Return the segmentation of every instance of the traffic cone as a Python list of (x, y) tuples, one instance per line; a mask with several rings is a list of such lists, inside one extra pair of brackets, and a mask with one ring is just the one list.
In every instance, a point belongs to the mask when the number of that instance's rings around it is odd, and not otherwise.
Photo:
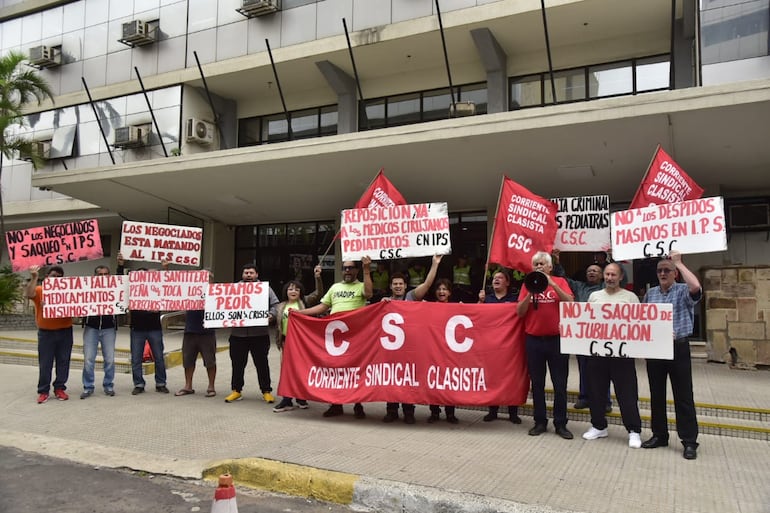
[(219, 475), (218, 486), (215, 492), (215, 496), (212, 505), (211, 513), (238, 513), (235, 489), (233, 485), (233, 477), (229, 474)]

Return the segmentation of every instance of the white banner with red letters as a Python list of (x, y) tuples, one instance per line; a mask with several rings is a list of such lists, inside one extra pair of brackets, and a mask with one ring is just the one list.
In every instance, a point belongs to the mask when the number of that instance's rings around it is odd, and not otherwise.
[(102, 258), (103, 252), (97, 219), (92, 219), (55, 225), (44, 226), (18, 230), (10, 230), (6, 232), (6, 239), (13, 272), (29, 269), (32, 265), (47, 266)]
[(358, 260), (365, 256), (378, 260), (450, 254), (451, 249), (447, 203), (431, 203), (427, 204), (399, 205), (387, 207), (377, 207), (342, 210), (340, 234), (343, 261)]
[(160, 262), (165, 259), (174, 264), (200, 267), (203, 232), (202, 228), (183, 226), (167, 225), (127, 221), (123, 221), (120, 245), (120, 252), (125, 260)]
[(673, 360), (673, 305), (665, 303), (604, 303), (560, 302), (560, 315), (561, 353), (594, 356), (662, 359)]
[(281, 396), (296, 397), (331, 403), (345, 403), (385, 401), (418, 404), (463, 405), (518, 405), (526, 402), (529, 387), (522, 320), (516, 315), (516, 304), (445, 304), (422, 302), (391, 301), (378, 303), (356, 310), (318, 319), (291, 312), (283, 357), (278, 392)]
[(159, 311), (184, 310), (200, 310), (204, 308), (204, 293), (209, 283), (209, 271), (205, 270), (185, 271), (180, 270), (167, 271), (148, 270), (150, 271), (130, 271), (129, 276), (129, 309), (134, 310)]
[(204, 327), (209, 328), (258, 326), (268, 326), (269, 317), (269, 282), (252, 282), (224, 283), (209, 284), (205, 298)]
[(47, 278), (42, 282), (43, 302), (43, 318), (62, 318), (125, 314), (128, 307), (128, 300), (129, 284), (127, 276), (117, 275), (95, 276), (69, 276), (54, 278)]
[(612, 255), (615, 260), (627, 260), (639, 258), (660, 257), (667, 255), (673, 250), (677, 250), (683, 254), (723, 251), (727, 249), (727, 244), (723, 201), (722, 197), (709, 197), (682, 202), (656, 205), (649, 207), (615, 212), (611, 213)]
[(556, 215), (557, 229), (554, 247), (562, 251), (606, 251), (610, 246), (610, 203), (608, 195), (555, 198), (551, 200), (559, 207)]

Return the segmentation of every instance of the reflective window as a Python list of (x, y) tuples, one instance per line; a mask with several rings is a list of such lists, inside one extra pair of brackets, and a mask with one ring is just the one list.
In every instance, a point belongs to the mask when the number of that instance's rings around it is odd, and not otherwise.
[(633, 84), (633, 70), (630, 62), (623, 62), (589, 67), (589, 74), (590, 94), (591, 98), (596, 98), (628, 94), (634, 93)]
[(380, 128), (387, 126), (385, 107), (385, 98), (373, 101), (367, 101), (366, 104), (365, 111), (366, 115), (364, 119), (360, 121), (359, 126), (360, 130)]
[(488, 94), (486, 84), (473, 84), (475, 85), (461, 86), (460, 88), (459, 101), (470, 101), (474, 103), (476, 110), (475, 109), (476, 114), (487, 114)]
[(291, 139), (300, 139), (313, 137), (317, 137), (318, 133), (319, 117), (318, 109), (312, 109), (310, 110), (301, 111), (291, 113), (291, 128), (292, 130)]
[(420, 98), (419, 93), (411, 93), (413, 94), (401, 95), (389, 98), (387, 105), (388, 126), (394, 126), (419, 122), (421, 117)]
[(511, 81), (510, 90), (510, 110), (517, 110), (525, 107), (538, 106), (542, 106), (542, 78), (540, 74), (531, 76), (518, 78)]
[[(448, 89), (426, 92), (423, 97), (423, 105), (422, 109), (423, 113), (423, 121), (428, 121), (448, 118), (451, 104), (451, 97)], [(455, 95), (459, 94), (456, 90)], [(456, 99), (459, 100), (456, 95)]]
[(770, 0), (724, 0), (720, 2), (701, 2), (701, 57), (703, 65), (768, 55), (768, 40), (770, 20)]
[(238, 129), (238, 147), (243, 147), (256, 145), (260, 143), (261, 118), (245, 118), (239, 120)]
[[(556, 94), (556, 99), (558, 103), (587, 100), (585, 69), (580, 67), (580, 69), (554, 72), (554, 79)], [(546, 104), (553, 103), (553, 92), (551, 86), (550, 76), (546, 74), (544, 88), (544, 100)]]
[(262, 136), (261, 138), (262, 142), (279, 142), (288, 140), (288, 124), (284, 114), (277, 114), (279, 115), (268, 116), (263, 119)]
[(330, 106), (321, 108), (320, 121), (320, 135), (333, 135), (337, 133), (338, 117), (338, 111), (336, 106)]
[(636, 68), (636, 91), (640, 92), (664, 89), (669, 88), (670, 78), (670, 64), (667, 56), (660, 56), (638, 60)]
[(290, 112), (289, 117), (291, 124), (291, 134), (287, 133), (289, 125), (283, 113), (266, 116), (239, 119), (238, 147), (241, 147), (315, 137), (326, 135), (333, 135), (337, 133), (337, 123), (338, 117), (337, 106), (333, 105)]

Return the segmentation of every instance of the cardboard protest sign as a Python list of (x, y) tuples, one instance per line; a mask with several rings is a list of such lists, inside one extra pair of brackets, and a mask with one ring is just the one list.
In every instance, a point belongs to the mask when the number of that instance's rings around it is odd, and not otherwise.
[(711, 197), (688, 201), (651, 206), (646, 208), (614, 212), (611, 216), (611, 226), (613, 257), (616, 261), (638, 258), (661, 257), (669, 254), (674, 249), (684, 254), (712, 252), (726, 250), (727, 246), (723, 199), (719, 197)]
[(225, 283), (209, 284), (205, 298), (204, 328), (210, 328), (257, 326), (267, 326), (269, 319), (269, 294), (270, 288), (268, 282), (257, 281), (253, 282)]
[(102, 258), (103, 254), (97, 219), (87, 220), (20, 230), (14, 230), (6, 232), (6, 239), (13, 270), (15, 272), (27, 269), (33, 265), (48, 266)]
[(561, 353), (593, 356), (631, 358), (673, 359), (673, 305), (666, 303), (602, 303), (560, 302), (560, 321)]
[(203, 294), (209, 283), (209, 271), (205, 270), (187, 271), (153, 271), (130, 271), (129, 276), (129, 309), (134, 310), (161, 311), (180, 310), (202, 310), (204, 306)]
[(42, 281), (43, 303), (43, 318), (62, 318), (125, 314), (128, 308), (128, 302), (129, 284), (127, 276), (117, 275), (106, 275), (102, 276), (70, 276), (54, 278), (50, 277)]
[(610, 246), (610, 225), (609, 196), (605, 195), (556, 198), (550, 200), (557, 205), (558, 211), (556, 215), (557, 231), (554, 247), (562, 251), (606, 251)]
[(549, 200), (534, 194), (508, 177), (504, 177), (499, 200), (491, 242), (488, 263), (496, 263), (523, 272), (532, 271), (531, 258), (538, 251), (552, 252), (557, 229), (556, 218), (556, 206)]
[(160, 262), (165, 259), (172, 263), (180, 265), (200, 266), (203, 232), (202, 228), (184, 226), (166, 225), (127, 221), (123, 221), (120, 245), (120, 252), (126, 260)]
[(447, 254), (451, 252), (447, 203), (431, 203), (386, 207), (342, 210), (340, 234), (343, 261), (358, 260), (367, 255), (374, 260), (382, 260)]

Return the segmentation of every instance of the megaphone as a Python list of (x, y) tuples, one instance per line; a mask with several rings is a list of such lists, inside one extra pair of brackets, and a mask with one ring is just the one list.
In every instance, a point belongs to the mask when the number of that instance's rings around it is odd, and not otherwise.
[(548, 277), (542, 272), (538, 271), (534, 271), (526, 275), (524, 280), (524, 284), (529, 292), (532, 294), (533, 308), (537, 310), (537, 294), (544, 292), (548, 286)]

